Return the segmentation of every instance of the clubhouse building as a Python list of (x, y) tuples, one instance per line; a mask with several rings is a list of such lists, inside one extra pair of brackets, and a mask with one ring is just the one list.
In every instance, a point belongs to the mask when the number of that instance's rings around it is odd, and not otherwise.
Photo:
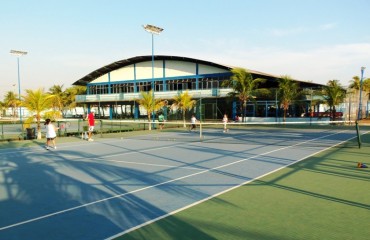
[[(233, 67), (225, 65), (197, 59), (177, 56), (154, 55), (154, 59), (150, 56), (139, 56), (118, 61), (102, 67), (77, 80), (73, 85), (87, 86), (87, 95), (78, 95), (76, 99), (77, 103), (86, 104), (88, 108), (94, 108), (98, 118), (119, 119), (133, 119), (146, 118), (146, 111), (135, 101), (141, 97), (141, 91), (148, 92), (154, 87), (154, 97), (166, 100), (169, 104), (162, 109), (167, 119), (181, 119), (180, 113), (170, 107), (173, 97), (186, 90), (197, 103), (195, 107), (190, 114), (196, 114), (197, 118), (211, 120), (221, 119), (225, 113), (231, 118), (242, 114), (240, 110), (240, 104), (237, 98), (231, 99), (228, 95), (233, 89), (221, 85), (224, 81), (230, 79)], [(283, 112), (274, 93), (270, 96), (256, 97), (254, 101), (248, 101), (246, 117), (266, 117), (277, 118), (281, 117)], [(307, 96), (289, 108), (289, 116), (300, 117), (308, 113), (311, 101), (310, 96)], [(261, 78), (266, 79), (265, 83), (259, 85), (260, 88), (267, 88), (276, 91), (279, 77), (269, 74), (248, 69), (254, 78)], [(301, 89), (321, 89), (322, 85), (309, 82), (295, 80)]]

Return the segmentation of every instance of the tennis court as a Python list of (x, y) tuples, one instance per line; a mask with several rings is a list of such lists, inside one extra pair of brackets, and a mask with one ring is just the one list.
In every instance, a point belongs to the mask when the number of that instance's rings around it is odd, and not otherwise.
[(215, 196), (290, 165), (332, 147), (356, 137), (355, 127), (335, 127), (327, 126), (315, 128), (304, 127), (294, 128), (287, 127), (275, 128), (251, 126), (247, 128), (230, 127), (230, 131), (224, 133), (221, 128), (214, 127), (193, 132), (187, 130), (169, 129), (165, 131), (154, 131), (146, 135), (121, 133), (89, 142), (81, 140), (59, 144), (56, 150), (45, 151), (42, 143), (36, 147), (0, 149), (1, 173), (0, 184), (0, 204), (2, 215), (0, 219), (0, 239), (105, 239), (120, 235), (211, 198)]

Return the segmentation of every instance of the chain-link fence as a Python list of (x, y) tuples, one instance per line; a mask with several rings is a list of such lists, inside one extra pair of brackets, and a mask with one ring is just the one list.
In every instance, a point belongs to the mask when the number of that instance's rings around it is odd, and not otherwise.
[[(0, 122), (0, 140), (29, 140), (36, 139), (40, 131), (41, 138), (45, 138), (46, 128), (43, 121), (41, 123), (39, 132), (36, 123), (28, 124), (23, 124), (11, 122)], [(99, 134), (112, 133), (133, 131), (144, 130), (148, 130), (148, 122), (143, 120), (133, 121), (107, 120), (95, 120), (94, 134)], [(61, 120), (52, 122), (57, 129), (56, 133), (58, 137), (84, 137), (84, 135), (88, 130), (88, 121), (80, 119), (73, 120), (67, 119), (69, 120)], [(157, 123), (154, 123), (152, 128), (156, 128)]]

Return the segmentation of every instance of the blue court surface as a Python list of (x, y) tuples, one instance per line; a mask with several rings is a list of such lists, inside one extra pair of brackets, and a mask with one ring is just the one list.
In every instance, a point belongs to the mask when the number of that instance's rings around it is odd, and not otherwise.
[(318, 130), (312, 131), (283, 129), (272, 132), (268, 130), (254, 131), (231, 131), (227, 133), (217, 132), (210, 134), (202, 141), (180, 141), (181, 135), (197, 134), (186, 132), (178, 133), (174, 132), (158, 133), (158, 137), (152, 134), (151, 139), (129, 138), (99, 138), (93, 142), (81, 141), (59, 144), (56, 150), (46, 150), (43, 146), (26, 148), (0, 149), (0, 207), (1, 211), (0, 226), (0, 239), (16, 239), (39, 240), (47, 239), (80, 240), (109, 239), (189, 207), (292, 164), (356, 136), (355, 131), (350, 130), (332, 131)]

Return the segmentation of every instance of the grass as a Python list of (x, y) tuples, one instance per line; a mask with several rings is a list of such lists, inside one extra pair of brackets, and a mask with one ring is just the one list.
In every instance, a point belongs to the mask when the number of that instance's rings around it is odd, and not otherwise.
[(369, 239), (370, 233), (369, 225), (370, 221), (370, 168), (360, 169), (356, 168), (357, 162), (363, 162), (370, 166), (370, 133), (362, 136), (362, 148), (358, 149), (356, 140), (345, 143), (343, 147), (333, 148), (272, 174), (195, 206), (119, 237), (117, 240), (142, 239), (180, 240), (185, 239), (230, 239), (234, 240), (259, 239), (285, 239), (351, 239), (362, 240)]

